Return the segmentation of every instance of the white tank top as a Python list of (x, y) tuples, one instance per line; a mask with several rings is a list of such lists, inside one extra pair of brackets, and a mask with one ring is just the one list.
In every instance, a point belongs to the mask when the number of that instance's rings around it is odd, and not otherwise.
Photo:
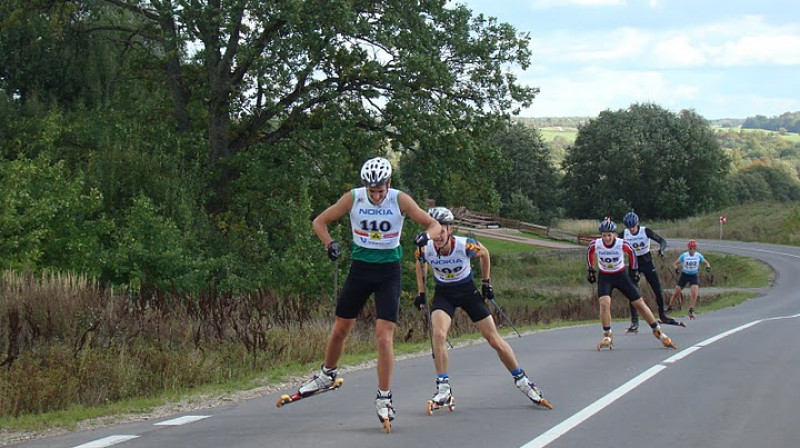
[(604, 273), (613, 273), (621, 271), (625, 269), (625, 263), (624, 240), (616, 237), (614, 244), (609, 248), (604, 245), (602, 238), (597, 238), (594, 243), (594, 249), (600, 271)]
[(443, 284), (450, 284), (462, 282), (466, 279), (471, 278), (471, 272), (470, 257), (467, 252), (467, 237), (454, 236), (454, 244), (451, 252), (447, 255), (439, 255), (436, 250), (431, 239), (425, 247), (425, 259), (430, 265), (433, 271), (435, 282)]
[(632, 247), (637, 257), (650, 252), (650, 238), (646, 235), (645, 227), (639, 225), (639, 229), (636, 235), (634, 235), (626, 228), (624, 231), (624, 239), (627, 240)]
[(404, 218), (400, 209), (398, 198), (401, 191), (389, 188), (386, 197), (379, 205), (372, 204), (368, 198), (367, 187), (352, 189), (354, 197), (354, 202), (350, 212), (351, 226), (354, 244), (368, 249), (394, 249), (400, 245), (400, 239)]

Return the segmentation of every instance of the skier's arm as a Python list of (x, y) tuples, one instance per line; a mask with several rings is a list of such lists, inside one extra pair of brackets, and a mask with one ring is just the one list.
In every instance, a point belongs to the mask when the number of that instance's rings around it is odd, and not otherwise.
[(482, 283), (489, 283), (491, 278), (490, 271), (490, 254), (488, 250), (479, 242), (474, 240), (472, 241), (476, 246), (476, 251), (474, 257), (477, 257), (479, 260), (481, 271), (482, 279)]
[(330, 206), (316, 217), (312, 223), (313, 230), (318, 237), (327, 248), (333, 240), (329, 233), (327, 228), (328, 224), (337, 220), (349, 212), (353, 204), (353, 193), (348, 190), (337, 202)]
[(635, 253), (631, 245), (627, 241), (623, 241), (623, 252), (627, 254), (629, 260), (629, 264), (630, 270), (634, 271), (638, 271), (638, 258)]
[(398, 202), (401, 212), (409, 217), (416, 222), (426, 228), (428, 238), (433, 238), (441, 234), (442, 229), (440, 224), (425, 211), (421, 209), (415, 201), (406, 193), (401, 193), (398, 197)]
[(659, 243), (659, 249), (658, 251), (661, 256), (665, 252), (668, 245), (667, 241), (649, 228), (645, 228), (645, 233), (647, 237)]
[(595, 241), (592, 241), (587, 249), (587, 268), (589, 269), (593, 269), (595, 262)]

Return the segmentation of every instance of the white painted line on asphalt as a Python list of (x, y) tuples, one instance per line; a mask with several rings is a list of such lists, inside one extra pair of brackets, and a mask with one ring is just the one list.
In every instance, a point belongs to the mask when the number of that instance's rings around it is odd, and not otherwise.
[(668, 364), (676, 362), (682, 359), (700, 349), (701, 347), (697, 345), (690, 347), (685, 349), (679, 352), (667, 359), (661, 362), (663, 364)]
[(540, 448), (547, 445), (594, 415), (636, 387), (666, 368), (665, 366), (660, 365), (656, 365), (634, 378), (624, 384), (556, 426), (547, 431), (535, 439), (525, 444), (520, 448)]
[(753, 326), (763, 321), (763, 319), (759, 319), (735, 328), (724, 332), (718, 335), (700, 342), (701, 343), (695, 344), (698, 346), (703, 347), (707, 346), (724, 338), (740, 331)]
[(642, 373), (562, 422), (519, 448), (543, 448), (583, 422), (661, 371), (668, 368), (662, 364), (675, 362), (702, 348), (722, 339), (730, 335), (748, 328), (767, 320), (797, 318), (800, 314), (756, 320), (724, 332), (705, 340), (674, 355)]
[(136, 435), (115, 435), (93, 441), (74, 447), (75, 448), (103, 448), (127, 441), (133, 439), (140, 437)]
[(189, 415), (157, 423), (154, 425), (169, 426), (175, 426), (182, 425), (204, 419), (211, 416), (205, 415)]

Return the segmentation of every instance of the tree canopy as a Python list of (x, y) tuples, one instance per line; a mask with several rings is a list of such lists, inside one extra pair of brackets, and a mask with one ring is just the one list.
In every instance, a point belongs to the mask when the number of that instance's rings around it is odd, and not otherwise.
[(724, 181), (729, 169), (729, 160), (720, 148), (707, 121), (692, 111), (685, 111), (675, 114), (653, 104), (633, 104), (627, 110), (606, 111), (580, 128), (574, 145), (570, 147), (563, 163), (565, 174), (563, 180), (564, 203), (570, 215), (582, 217), (593, 216), (599, 218), (609, 215), (619, 217), (632, 208), (651, 219), (660, 218), (672, 219), (685, 217), (697, 212), (705, 211), (725, 201)]

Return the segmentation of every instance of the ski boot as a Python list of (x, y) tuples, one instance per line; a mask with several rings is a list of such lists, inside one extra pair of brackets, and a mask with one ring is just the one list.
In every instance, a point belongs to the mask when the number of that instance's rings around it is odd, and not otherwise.
[(664, 347), (669, 348), (677, 349), (677, 347), (671, 340), (668, 336), (661, 331), (660, 327), (656, 327), (653, 331), (653, 335), (660, 340)]
[(533, 403), (551, 410), (553, 406), (543, 396), (542, 392), (534, 383), (529, 380), (524, 371), (514, 377), (514, 383)]
[(626, 334), (636, 334), (638, 333), (639, 323), (638, 325), (638, 320), (632, 320), (631, 323), (630, 327), (626, 330)]
[(379, 420), (382, 423), (387, 434), (391, 433), (391, 421), (394, 420), (395, 412), (392, 402), (392, 396), (391, 391), (383, 392), (378, 390), (375, 403), (376, 405), (376, 409)]
[(688, 312), (688, 316), (690, 320), (695, 320), (696, 318), (694, 311), (694, 308), (690, 308)]
[(599, 351), (603, 348), (608, 348), (609, 350), (613, 350), (613, 335), (611, 331), (607, 331), (609, 332), (604, 332), (604, 336), (602, 340), (597, 344), (597, 350)]
[(299, 388), (297, 392), (291, 395), (282, 395), (277, 402), (278, 409), (283, 405), (322, 393), (338, 389), (343, 383), (343, 378), (337, 378), (338, 372), (338, 368), (326, 369), (323, 364), (318, 375), (314, 375), (310, 380)]
[(451, 413), (455, 408), (454, 403), (454, 399), (451, 393), (451, 388), (449, 382), (449, 378), (437, 378), (436, 382), (437, 390), (432, 399), (427, 401), (427, 413), (430, 417), (436, 409), (437, 410), (446, 407), (447, 407)]
[(666, 315), (666, 312), (664, 312), (659, 315), (659, 323), (663, 324), (679, 326), (683, 327), (687, 326), (682, 322), (676, 320)]

